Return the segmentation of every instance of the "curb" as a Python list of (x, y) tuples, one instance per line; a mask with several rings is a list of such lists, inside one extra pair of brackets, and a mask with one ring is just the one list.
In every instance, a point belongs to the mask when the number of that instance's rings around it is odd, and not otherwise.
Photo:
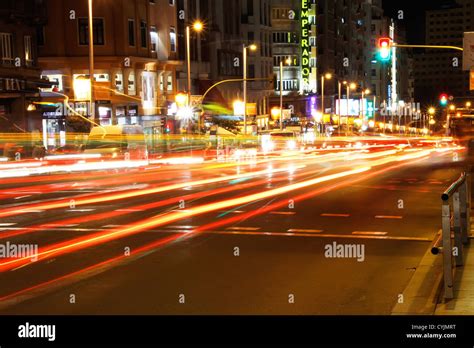
[(442, 277), (443, 273), (442, 258), (436, 255), (431, 254), (431, 244), (417, 268), (414, 274), (403, 292), (403, 303), (398, 303), (392, 308), (391, 315), (434, 315), (438, 301), (442, 286)]

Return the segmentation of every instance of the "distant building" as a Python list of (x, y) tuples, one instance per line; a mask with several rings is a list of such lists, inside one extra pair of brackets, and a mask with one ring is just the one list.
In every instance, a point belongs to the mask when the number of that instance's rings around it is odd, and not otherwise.
[(280, 62), (283, 62), (283, 108), (291, 111), (294, 117), (301, 122), (312, 115), (312, 111), (315, 107), (315, 103), (311, 104), (311, 99), (317, 92), (317, 63), (316, 28), (316, 2), (312, 0), (303, 1), (297, 0), (272, 0), (272, 21), (273, 61), (273, 72), (275, 76), (274, 93), (271, 101), (272, 107), (279, 108), (280, 104)]
[(49, 83), (40, 79), (40, 71), (38, 67), (38, 59), (37, 44), (42, 42), (42, 36), (37, 36), (37, 28), (47, 21), (45, 1), (15, 0), (17, 1), (0, 1), (0, 132), (15, 132), (30, 131), (37, 135), (37, 140), (41, 140), (42, 118), (34, 103), (40, 101), (39, 87), (51, 87)]
[[(462, 71), (462, 52), (453, 50), (430, 49), (418, 50), (415, 59), (415, 78), (416, 80), (415, 91), (416, 98), (421, 100), (425, 103), (437, 103), (438, 98), (441, 93), (446, 93), (456, 98), (466, 98), (473, 94), (469, 90), (469, 72)], [(445, 6), (438, 9), (427, 11), (425, 16), (426, 26), (426, 36), (425, 43), (428, 45), (445, 45), (462, 47), (463, 43), (463, 32), (474, 31), (474, 3), (470, 0), (457, 0), (455, 5)], [(459, 65), (454, 64), (456, 58)]]
[[(140, 124), (154, 133), (160, 133), (164, 131), (167, 116), (171, 115), (176, 91), (176, 70), (181, 63), (178, 57), (177, 26), (175, 0), (141, 0), (127, 1), (105, 0), (94, 2), (93, 12), (94, 54), (94, 93), (96, 121), (102, 125), (125, 124)], [(43, 95), (53, 103), (62, 103), (67, 95), (74, 111), (90, 118), (91, 112), (89, 102), (90, 94), (84, 82), (89, 78), (89, 55), (88, 14), (87, 1), (61, 0), (48, 0), (48, 21), (41, 30), (43, 36), (39, 46), (39, 60), (43, 76), (57, 83), (56, 89), (44, 90)], [(49, 147), (58, 145), (57, 133), (65, 132), (71, 112), (64, 108), (58, 112), (54, 107), (43, 110)]]

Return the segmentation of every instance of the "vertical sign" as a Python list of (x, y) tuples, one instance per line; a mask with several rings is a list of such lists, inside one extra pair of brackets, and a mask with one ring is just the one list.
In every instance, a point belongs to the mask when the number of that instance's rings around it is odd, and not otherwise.
[(474, 32), (465, 32), (464, 34), (463, 47), (463, 70), (468, 71), (474, 69)]
[(474, 69), (470, 71), (470, 90), (473, 91), (474, 89)]
[(301, 59), (302, 75), (302, 79), (304, 87), (304, 90), (308, 89), (310, 82), (309, 80), (311, 71), (310, 64), (311, 47), (310, 44), (310, 34), (311, 24), (309, 19), (310, 5), (311, 7), (310, 0), (302, 0), (301, 17), (301, 44), (302, 52)]

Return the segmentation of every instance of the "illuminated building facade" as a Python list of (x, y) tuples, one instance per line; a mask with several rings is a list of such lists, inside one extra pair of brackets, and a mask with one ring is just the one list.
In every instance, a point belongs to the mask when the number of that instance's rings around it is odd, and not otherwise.
[(272, 30), (273, 52), (273, 72), (275, 76), (274, 93), (271, 101), (272, 107), (279, 107), (280, 85), (280, 62), (283, 62), (283, 85), (284, 109), (291, 109), (293, 115), (302, 118), (310, 116), (315, 106), (314, 100), (309, 97), (317, 92), (317, 63), (316, 30), (316, 0), (272, 0)]
[[(162, 0), (151, 1), (147, 0), (125, 1), (105, 0), (94, 2), (93, 12), (94, 48), (94, 105), (96, 122), (104, 125), (139, 124), (156, 133), (162, 132), (170, 103), (174, 102), (176, 90), (176, 71), (180, 63), (178, 53), (176, 12), (174, 1)], [(48, 23), (39, 29), (43, 35), (39, 48), (39, 62), (43, 76), (56, 83), (57, 87), (43, 90), (42, 94), (53, 106), (44, 110), (44, 120), (45, 132), (53, 136), (45, 141), (51, 147), (60, 145), (54, 135), (74, 126), (67, 123), (71, 119), (67, 108), (58, 109), (54, 107), (54, 103), (63, 103), (66, 95), (72, 104), (72, 108), (82, 115), (90, 117), (91, 113), (88, 88), (89, 68), (88, 8), (86, 1), (62, 0), (49, 0), (48, 5)]]

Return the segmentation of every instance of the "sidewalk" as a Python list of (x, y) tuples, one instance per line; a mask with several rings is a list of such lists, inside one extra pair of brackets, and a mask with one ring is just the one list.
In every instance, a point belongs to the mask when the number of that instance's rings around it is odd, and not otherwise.
[[(439, 296), (434, 314), (437, 315), (474, 315), (474, 233), (474, 207), (471, 206), (471, 219), (470, 243), (463, 247), (464, 259), (464, 266), (456, 268), (454, 279), (454, 298), (450, 300), (445, 300), (442, 294)], [(471, 195), (472, 203), (474, 206), (474, 191), (471, 185)], [(474, 184), (474, 180), (470, 183)], [(473, 173), (472, 167), (470, 170)]]
[[(455, 276), (454, 287), (454, 299), (445, 301), (441, 296), (435, 310), (435, 315), (474, 315), (474, 249), (472, 243), (474, 243), (472, 239), (470, 244), (464, 248), (465, 256), (465, 262), (464, 266), (457, 268)], [(472, 235), (472, 229), (471, 231), (471, 237)]]
[[(430, 250), (427, 250), (410, 281), (403, 292), (404, 300), (393, 307), (391, 314), (394, 315), (474, 315), (474, 207), (471, 207), (471, 220), (470, 243), (463, 247), (464, 259), (464, 265), (456, 268), (454, 278), (454, 298), (450, 300), (444, 300), (443, 281), (443, 271), (442, 254), (432, 255)], [(471, 191), (473, 206), (474, 204), (474, 190)]]

